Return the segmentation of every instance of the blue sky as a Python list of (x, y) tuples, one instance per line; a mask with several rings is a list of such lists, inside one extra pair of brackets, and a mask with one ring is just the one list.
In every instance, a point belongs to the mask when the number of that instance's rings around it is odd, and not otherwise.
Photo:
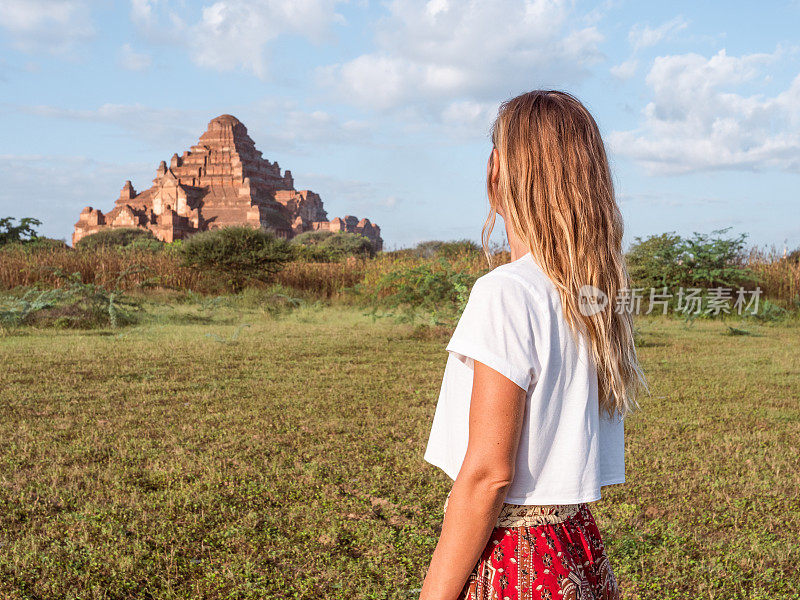
[(628, 244), (636, 237), (671, 231), (686, 235), (731, 226), (731, 233), (747, 233), (753, 245), (796, 248), (800, 241), (800, 2), (583, 2), (490, 0), (470, 1), (339, 2), (334, 0), (108, 1), (76, 0), (0, 0), (0, 216), (39, 217), (43, 234), (67, 240), (83, 206), (110, 210), (126, 178), (139, 190), (149, 187), (159, 161), (190, 148), (214, 116), (229, 112), (243, 121), (264, 156), (293, 171), (296, 187), (320, 193), (330, 218), (352, 214), (380, 224), (387, 250), (429, 239), (478, 238), (488, 207), (484, 184), (489, 125), (501, 100), (534, 88), (559, 88), (576, 94), (595, 116), (608, 147)]

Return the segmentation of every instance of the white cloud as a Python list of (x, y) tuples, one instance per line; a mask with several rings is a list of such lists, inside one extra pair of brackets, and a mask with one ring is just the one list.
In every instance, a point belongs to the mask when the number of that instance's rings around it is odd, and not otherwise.
[(89, 5), (87, 1), (73, 0), (0, 0), (0, 26), (7, 31), (13, 45), (20, 50), (27, 52), (44, 52), (59, 55), (68, 55), (75, 51), (78, 45), (94, 35)]
[(411, 1), (396, 0), (389, 5), (389, 14), (378, 26), (375, 51), (361, 55), (343, 64), (330, 65), (319, 70), (319, 82), (334, 89), (342, 99), (365, 108), (385, 110), (415, 106), (426, 116), (450, 117), (467, 112), (471, 102), (473, 107), (528, 89), (576, 84), (588, 75), (588, 67), (603, 58), (598, 47), (603, 38), (594, 26), (582, 27), (565, 0), (472, 0), (468, 2), (451, 2), (447, 0)]
[(643, 110), (643, 122), (637, 130), (611, 132), (608, 140), (615, 151), (633, 158), (642, 164), (652, 173), (677, 173), (721, 169), (756, 169), (771, 168), (800, 173), (800, 75), (783, 91), (772, 97), (759, 93), (748, 95), (740, 90), (743, 85), (763, 82), (765, 66), (777, 60), (784, 50), (779, 47), (775, 53), (730, 56), (722, 49), (710, 59), (695, 53), (657, 57), (646, 79), (653, 97)]
[(296, 154), (318, 153), (321, 147), (340, 144), (369, 144), (372, 140), (372, 132), (368, 122), (350, 119), (344, 120), (335, 115), (321, 110), (309, 111), (301, 110), (291, 102), (285, 102), (278, 106), (274, 103), (268, 103), (262, 107), (253, 108), (248, 111), (252, 116), (246, 125), (258, 148), (265, 152), (266, 157), (271, 152), (279, 153), (288, 152)]
[(635, 53), (641, 49), (653, 46), (665, 39), (667, 39), (675, 33), (684, 29), (688, 26), (688, 22), (681, 16), (678, 16), (657, 27), (653, 28), (647, 25), (637, 24), (633, 26), (629, 32), (629, 40)]
[(663, 40), (670, 39), (675, 33), (684, 29), (688, 26), (688, 22), (680, 15), (654, 28), (641, 24), (635, 24), (629, 31), (628, 39), (632, 47), (632, 54), (630, 58), (617, 65), (612, 66), (609, 70), (612, 76), (621, 81), (629, 80), (635, 76), (638, 64), (637, 56), (642, 49), (654, 46)]
[(170, 148), (175, 147), (175, 151), (184, 146), (188, 148), (204, 130), (211, 117), (198, 111), (171, 109), (156, 109), (140, 105), (124, 105), (107, 103), (95, 109), (68, 109), (44, 105), (25, 107), (20, 107), (24, 112), (43, 117), (83, 121), (94, 123), (104, 123), (115, 126), (138, 139), (146, 141), (156, 146)]
[(195, 13), (179, 2), (148, 0), (131, 0), (131, 19), (155, 38), (164, 43), (176, 43), (184, 47), (192, 60), (200, 66), (222, 71), (241, 69), (252, 72), (261, 78), (266, 78), (269, 70), (267, 46), (282, 34), (294, 34), (314, 42), (326, 36), (332, 23), (344, 20), (335, 10), (335, 5), (342, 0), (221, 0), (201, 6)]
[(131, 0), (131, 16), (134, 21), (139, 22), (149, 22), (151, 18), (155, 1), (156, 0)]
[(130, 44), (124, 44), (120, 51), (119, 63), (124, 69), (134, 71), (142, 71), (148, 69), (152, 62), (152, 57), (145, 53), (138, 53), (134, 51)]
[[(305, 154), (329, 145), (356, 143), (363, 145), (372, 143), (373, 135), (369, 122), (351, 119), (344, 119), (325, 111), (317, 110), (309, 111), (301, 109), (295, 102), (286, 100), (265, 100), (258, 104), (242, 107), (229, 107), (225, 110), (241, 118), (257, 147), (272, 161), (280, 153)], [(19, 107), (21, 111), (41, 117), (109, 124), (115, 127), (136, 139), (144, 141), (155, 147), (180, 153), (194, 143), (205, 130), (208, 122), (219, 114), (204, 111), (166, 108), (160, 109), (139, 105), (105, 104), (93, 109), (68, 109), (46, 105)]]
[[(0, 178), (4, 183), (0, 190), (0, 214), (6, 216), (39, 218), (43, 224), (36, 229), (40, 234), (70, 241), (74, 225), (82, 209), (88, 205), (107, 211), (111, 209), (125, 180), (132, 180), (137, 189), (149, 186), (156, 165), (139, 163), (110, 163), (80, 156), (68, 155), (51, 156), (43, 155), (1, 155), (0, 160)], [(59, 190), (59, 202), (53, 202), (53, 189)]]
[(610, 68), (610, 71), (613, 76), (621, 80), (626, 80), (630, 79), (635, 75), (638, 64), (638, 60), (634, 59), (630, 59)]

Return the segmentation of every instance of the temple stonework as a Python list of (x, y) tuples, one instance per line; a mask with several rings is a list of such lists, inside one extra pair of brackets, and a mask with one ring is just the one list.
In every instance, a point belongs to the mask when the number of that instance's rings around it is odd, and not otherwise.
[(158, 239), (167, 242), (185, 238), (196, 232), (233, 225), (247, 225), (271, 230), (286, 240), (306, 231), (342, 231), (362, 234), (371, 240), (376, 250), (382, 250), (380, 228), (365, 218), (359, 219), (350, 215), (329, 220), (319, 195), (309, 190), (295, 190), (291, 172), (287, 169), (282, 175), (279, 165), (263, 158), (242, 123), (232, 115), (222, 115), (212, 120), (197, 144), (180, 156), (174, 153), (168, 166), (163, 160), (158, 167), (152, 187), (139, 193), (126, 181), (114, 208), (107, 213), (87, 206), (81, 213), (72, 238), (73, 245), (82, 238), (103, 229), (136, 227), (150, 230)]

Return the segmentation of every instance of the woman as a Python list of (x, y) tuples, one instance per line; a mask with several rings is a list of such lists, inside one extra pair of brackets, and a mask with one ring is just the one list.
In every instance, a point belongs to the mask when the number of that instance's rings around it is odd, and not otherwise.
[(512, 259), (478, 279), (447, 348), (449, 354), (424, 460), (443, 469), (454, 482), (447, 498), (441, 534), (423, 583), (420, 600), (619, 599), (618, 586), (588, 503), (601, 499), (600, 486), (624, 483), (624, 417), (638, 407), (635, 396), (644, 379), (637, 362), (630, 312), (616, 309), (613, 301), (629, 284), (621, 247), (623, 228), (603, 143), (594, 119), (577, 99), (564, 92), (535, 90), (501, 104), (492, 132), (493, 147), (487, 166), (487, 191), (492, 209), (483, 229), (484, 252), (497, 214), (504, 219)]

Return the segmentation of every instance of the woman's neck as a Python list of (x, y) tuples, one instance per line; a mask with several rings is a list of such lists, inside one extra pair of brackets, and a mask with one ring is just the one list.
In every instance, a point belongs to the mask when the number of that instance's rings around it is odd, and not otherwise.
[(513, 230), (509, 227), (508, 223), (504, 220), (505, 227), (510, 248), (511, 254), (511, 261), (514, 261), (526, 255), (530, 250), (527, 243), (514, 234)]

